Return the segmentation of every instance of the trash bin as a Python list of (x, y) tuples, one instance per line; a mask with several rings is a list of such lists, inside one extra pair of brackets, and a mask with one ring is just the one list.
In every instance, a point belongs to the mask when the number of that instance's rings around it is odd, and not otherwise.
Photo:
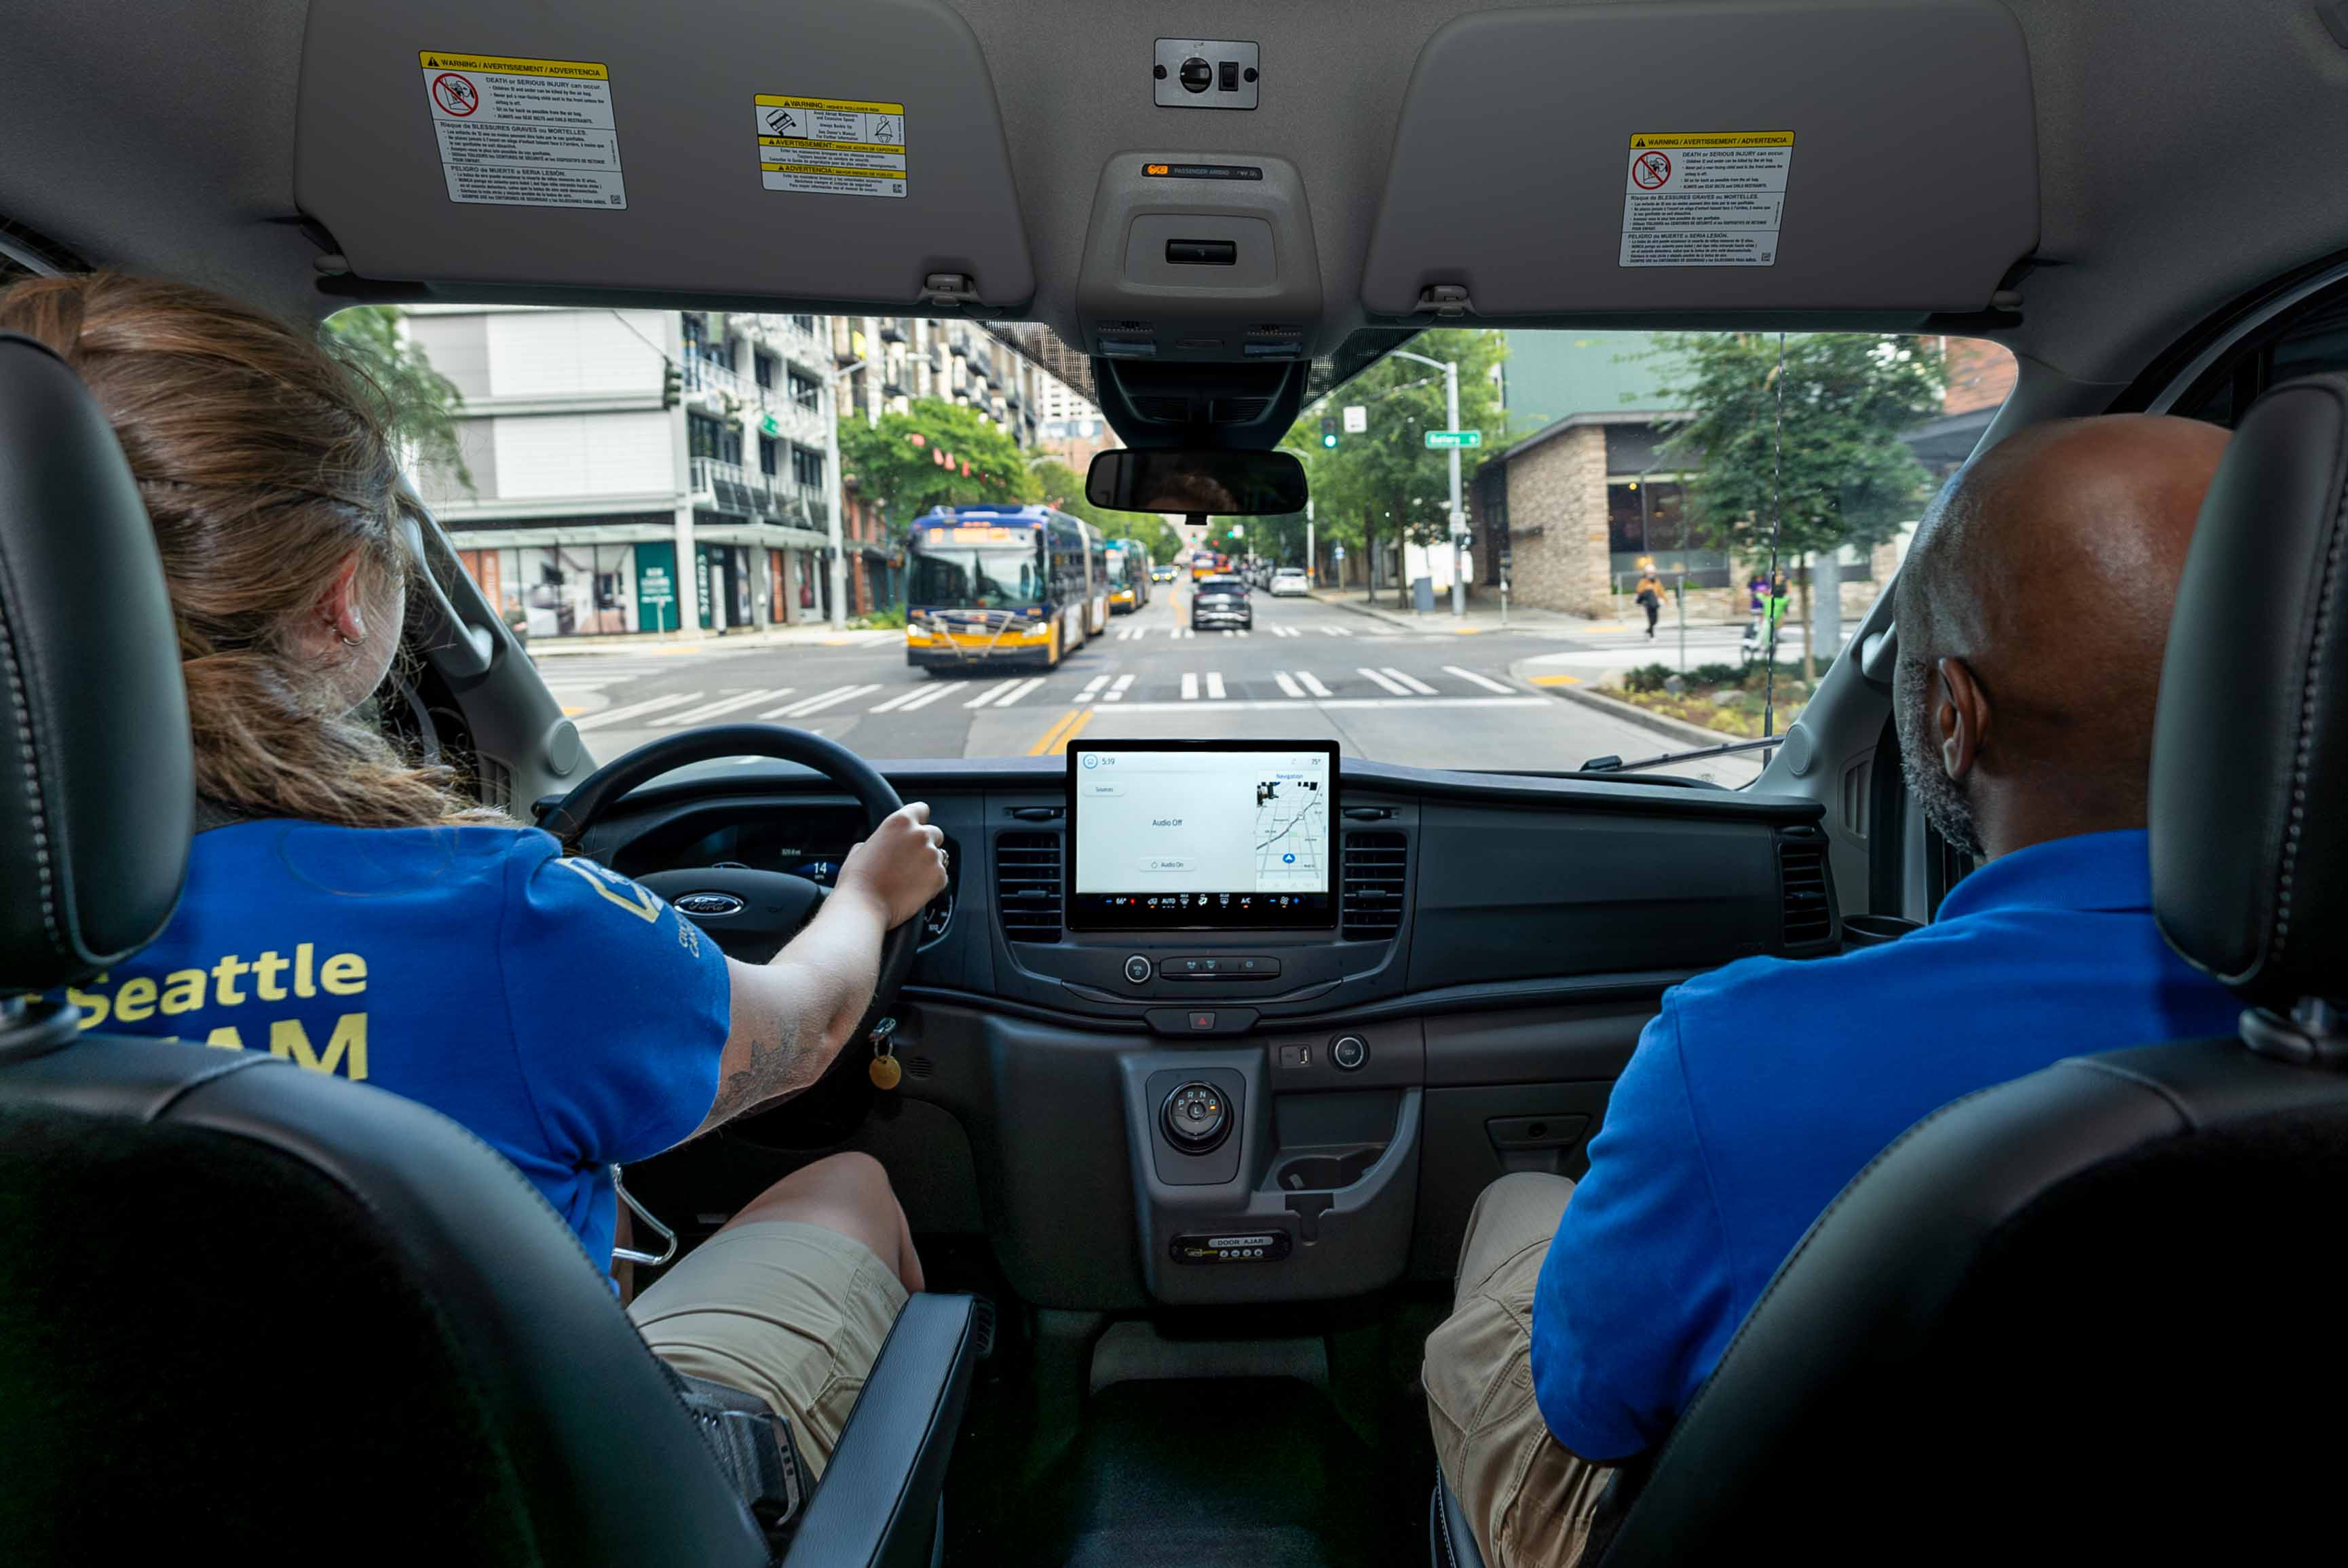
[(1432, 576), (1420, 576), (1414, 579), (1412, 584), (1413, 607), (1416, 613), (1430, 613), (1435, 607)]

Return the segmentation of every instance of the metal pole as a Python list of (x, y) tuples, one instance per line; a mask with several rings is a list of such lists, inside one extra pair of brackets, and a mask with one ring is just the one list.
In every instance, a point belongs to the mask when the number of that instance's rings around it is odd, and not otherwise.
[(1452, 559), (1452, 612), (1455, 617), (1464, 617), (1466, 611), (1462, 551), (1460, 542), (1465, 524), (1462, 507), (1460, 447), (1456, 444), (1459, 426), (1458, 409), (1457, 363), (1445, 363), (1447, 428), (1454, 433), (1454, 444), (1448, 450), (1449, 497), (1448, 519)]
[(828, 513), (827, 527), (829, 552), (829, 585), (830, 589), (828, 622), (835, 630), (844, 627), (846, 580), (842, 521), (842, 491), (838, 436), (839, 404), (838, 374), (836, 369), (824, 380), (824, 419), (826, 477)]
[(1314, 516), (1313, 501), (1308, 497), (1305, 512), (1307, 523), (1307, 546), (1305, 568), (1309, 587), (1314, 586), (1317, 574), (1314, 538)]

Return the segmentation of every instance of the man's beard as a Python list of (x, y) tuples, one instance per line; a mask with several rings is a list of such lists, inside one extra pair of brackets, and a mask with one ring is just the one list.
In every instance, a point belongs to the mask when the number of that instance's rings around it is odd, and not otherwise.
[(1900, 657), (1894, 663), (1894, 710), (1903, 774), (1910, 797), (1921, 806), (1928, 821), (1953, 848), (1977, 859), (1983, 855), (1968, 794), (1962, 784), (1947, 774), (1933, 744), (1930, 699), (1931, 669), (1921, 661)]

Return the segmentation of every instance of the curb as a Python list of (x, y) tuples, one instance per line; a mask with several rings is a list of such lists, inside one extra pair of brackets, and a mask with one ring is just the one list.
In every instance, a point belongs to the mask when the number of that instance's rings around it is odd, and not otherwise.
[(1600, 695), (1591, 690), (1560, 686), (1543, 689), (1560, 698), (1638, 725), (1671, 739), (1698, 745), (1713, 745), (1733, 743), (1742, 738), (1727, 733), (1704, 728)]

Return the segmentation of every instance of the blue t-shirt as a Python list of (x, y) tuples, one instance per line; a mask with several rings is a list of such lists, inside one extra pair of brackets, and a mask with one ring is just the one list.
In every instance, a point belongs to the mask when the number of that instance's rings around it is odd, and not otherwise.
[(610, 1164), (647, 1158), (691, 1136), (711, 1110), (730, 1012), (729, 974), (716, 945), (648, 890), (590, 861), (564, 858), (548, 833), (491, 825), (360, 830), (298, 821), (259, 821), (218, 828), (196, 836), (185, 892), (167, 929), (130, 960), (68, 997), (85, 1009), (82, 1026), (273, 1054), (419, 1101), (463, 1124), (514, 1163), (577, 1233), (590, 1257), (608, 1270), (616, 1217)]
[(1656, 1445), (1694, 1396), (1782, 1260), (1844, 1185), (1906, 1128), (1952, 1099), (2080, 1054), (2234, 1030), (2240, 1003), (2167, 947), (2151, 917), (2147, 834), (2137, 831), (2081, 835), (2031, 846), (1989, 863), (1950, 892), (1934, 924), (1890, 944), (1824, 960), (1745, 959), (1670, 990), (1615, 1089), (1601, 1132), (1538, 1278), (1530, 1343), (1536, 1400), (1550, 1429), (1569, 1450), (1592, 1461), (1624, 1459)]

